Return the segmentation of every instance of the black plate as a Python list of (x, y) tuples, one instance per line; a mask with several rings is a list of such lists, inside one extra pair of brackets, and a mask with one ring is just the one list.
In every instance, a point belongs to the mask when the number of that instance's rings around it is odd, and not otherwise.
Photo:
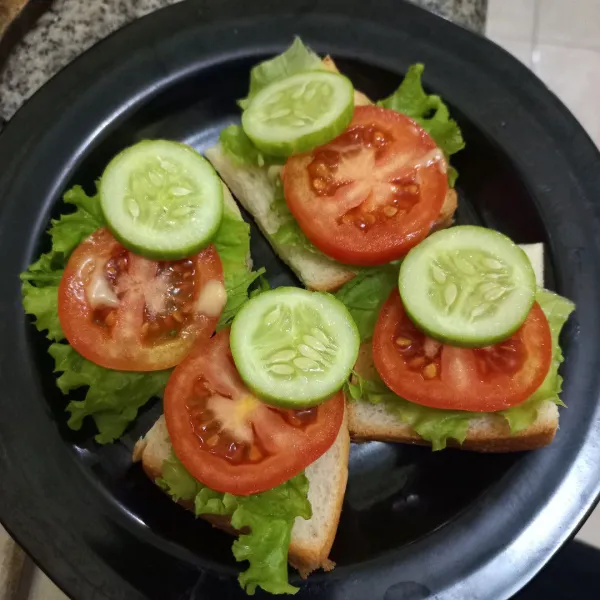
[[(161, 411), (158, 405), (146, 409), (122, 442), (101, 448), (92, 441), (91, 429), (74, 434), (65, 426), (64, 399), (55, 387), (45, 341), (23, 317), (17, 276), (47, 244), (44, 232), (51, 216), (61, 213), (60, 193), (76, 182), (91, 189), (110, 156), (143, 137), (168, 137), (188, 142), (201, 150), (216, 141), (220, 128), (240, 117), (234, 101), (245, 94), (251, 64), (284, 48), (297, 33), (318, 51), (332, 53), (357, 86), (376, 99), (392, 91), (411, 62), (426, 62), (425, 85), (446, 98), (469, 144), (454, 163), (459, 170), (460, 220), (493, 226), (521, 242), (546, 242), (550, 284), (578, 304), (563, 336), (565, 389), (560, 431), (550, 448), (518, 456), (489, 456), (374, 443), (353, 447), (347, 496), (333, 555), (339, 566), (332, 574), (314, 574), (296, 597), (349, 599), (506, 598), (532, 577), (571, 534), (592, 507), (600, 490), (600, 411), (598, 407), (600, 339), (600, 222), (597, 202), (600, 197), (600, 158), (595, 147), (563, 105), (526, 69), (494, 44), (399, 0), (379, 1), (376, 9), (363, 1), (190, 1), (158, 12), (111, 36), (59, 74), (20, 111), (0, 137), (0, 253), (2, 257), (0, 478), (2, 521), (65, 592), (78, 599), (244, 598), (234, 579), (238, 569), (230, 553), (231, 540), (167, 500), (130, 462), (131, 445)], [(254, 262), (267, 265), (273, 283), (290, 282), (290, 274), (254, 230)]]

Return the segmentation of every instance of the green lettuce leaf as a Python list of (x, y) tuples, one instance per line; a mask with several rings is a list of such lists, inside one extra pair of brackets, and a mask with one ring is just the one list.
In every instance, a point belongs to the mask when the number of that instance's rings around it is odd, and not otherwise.
[[(384, 403), (388, 411), (410, 426), (424, 439), (431, 443), (433, 450), (440, 450), (446, 447), (447, 440), (451, 438), (462, 444), (466, 436), (470, 421), (491, 413), (476, 413), (465, 411), (455, 411), (431, 408), (412, 403), (396, 395), (374, 374), (369, 380), (364, 378), (355, 372), (346, 386), (347, 397), (353, 400), (361, 400), (376, 404)], [(505, 418), (513, 435), (528, 427), (536, 420), (541, 403), (549, 400), (559, 405), (564, 405), (559, 397), (562, 386), (562, 378), (558, 373), (558, 369), (563, 359), (562, 351), (559, 344), (560, 331), (574, 308), (574, 304), (569, 300), (547, 290), (539, 289), (536, 298), (547, 318), (552, 332), (553, 352), (553, 363), (543, 383), (533, 395), (522, 404), (497, 413)], [(366, 286), (363, 301), (367, 303), (372, 301), (370, 294), (373, 287)], [(372, 336), (373, 327), (367, 335), (365, 340)], [(386, 298), (382, 291), (380, 298)], [(339, 300), (345, 303), (343, 297)]]
[(238, 102), (241, 108), (245, 109), (256, 94), (270, 84), (303, 71), (324, 69), (323, 65), (319, 56), (302, 43), (297, 36), (290, 47), (282, 53), (253, 67), (250, 76), (250, 84), (248, 96)]
[(398, 266), (391, 264), (383, 267), (370, 269), (363, 269), (351, 280), (340, 288), (335, 295), (348, 309), (357, 325), (362, 342), (372, 337), (380, 308), (391, 292), (397, 286), (398, 278)]
[(47, 331), (46, 335), (49, 340), (59, 341), (65, 338), (59, 320), (57, 307), (58, 303), (58, 282), (54, 285), (48, 285), (40, 286), (32, 285), (29, 281), (23, 280), (22, 287), (23, 305), (26, 313), (35, 316), (34, 323), (38, 331)]
[(309, 519), (312, 513), (308, 495), (308, 478), (302, 473), (271, 490), (245, 497), (215, 492), (194, 479), (172, 452), (169, 458), (163, 463), (162, 478), (156, 482), (176, 500), (194, 501), (196, 515), (212, 514), (229, 516), (233, 527), (243, 532), (233, 544), (233, 552), (237, 561), (249, 561), (249, 568), (238, 576), (240, 584), (249, 595), (253, 595), (258, 587), (273, 594), (295, 594), (297, 589), (289, 584), (287, 562), (291, 531), (296, 517)]
[(170, 455), (167, 459), (163, 461), (162, 467), (161, 478), (156, 480), (156, 484), (169, 494), (175, 502), (184, 501), (189, 502), (194, 500), (198, 493), (205, 487), (192, 476), (183, 465), (176, 456), (172, 450)]
[(78, 245), (96, 230), (105, 225), (105, 221), (101, 210), (99, 195), (88, 196), (80, 186), (75, 186), (64, 194), (63, 201), (77, 208), (74, 212), (63, 215), (57, 220), (52, 220), (49, 232), (52, 239), (52, 252), (61, 255), (66, 260)]
[(251, 299), (261, 294), (266, 291), (272, 290), (270, 283), (267, 278), (262, 275), (257, 279), (257, 284), (253, 290), (252, 289), (249, 295)]
[(161, 397), (170, 374), (170, 370), (141, 373), (112, 370), (101, 367), (79, 355), (69, 344), (53, 343), (48, 351), (55, 361), (55, 372), (61, 373), (57, 380), (57, 384), (62, 393), (66, 395), (73, 390), (83, 387), (88, 387), (83, 401), (72, 400), (65, 409), (71, 414), (67, 424), (74, 430), (79, 430), (86, 416), (92, 417), (99, 432), (95, 438), (97, 442), (103, 444), (112, 442), (120, 437), (130, 422), (136, 418), (139, 409), (152, 398)]
[(220, 132), (220, 141), (222, 149), (227, 156), (238, 166), (255, 167), (261, 167), (285, 163), (285, 158), (271, 156), (262, 152), (257, 148), (246, 134), (240, 125), (231, 125)]
[(253, 594), (258, 586), (273, 594), (294, 594), (299, 589), (289, 584), (287, 562), (292, 528), (296, 517), (308, 519), (312, 516), (311, 504), (308, 500), (308, 480), (304, 474), (300, 474), (280, 486), (256, 495), (236, 498), (236, 508), (231, 517), (232, 525), (239, 530), (249, 529), (248, 533), (241, 534), (233, 545), (233, 552), (237, 561), (249, 561), (249, 568), (239, 575), (239, 582), (248, 594)]
[(542, 402), (549, 400), (560, 406), (565, 406), (559, 397), (562, 387), (562, 378), (557, 371), (564, 359), (559, 342), (560, 333), (569, 316), (575, 308), (574, 303), (567, 299), (545, 289), (539, 289), (536, 296), (537, 301), (547, 317), (551, 331), (553, 347), (553, 360), (552, 365), (544, 381), (538, 390), (524, 403), (501, 412), (508, 422), (512, 432), (516, 433), (525, 429), (531, 425), (537, 417), (538, 409)]
[[(430, 134), (447, 158), (464, 148), (465, 144), (459, 126), (450, 116), (447, 106), (439, 96), (427, 94), (422, 87), (422, 74), (424, 70), (424, 64), (414, 64), (409, 69), (404, 79), (396, 91), (388, 97), (378, 102), (381, 107), (392, 109), (407, 115), (416, 121)], [(448, 171), (449, 183), (453, 188), (458, 174), (454, 168), (450, 167)]]
[(80, 186), (76, 186), (64, 194), (64, 202), (76, 207), (75, 211), (52, 221), (49, 231), (52, 241), (52, 249), (44, 254), (21, 275), (23, 303), (25, 312), (35, 317), (34, 324), (39, 331), (47, 331), (48, 340), (59, 341), (65, 338), (58, 318), (58, 287), (69, 256), (75, 247), (105, 223), (102, 215), (98, 195), (88, 196)]
[(248, 300), (249, 294), (248, 290), (252, 283), (265, 272), (264, 267), (255, 272), (250, 270), (248, 264), (250, 253), (250, 226), (231, 210), (225, 207), (221, 224), (213, 241), (222, 262), (225, 285), (227, 292), (227, 301), (217, 325), (217, 331), (229, 325), (243, 304)]

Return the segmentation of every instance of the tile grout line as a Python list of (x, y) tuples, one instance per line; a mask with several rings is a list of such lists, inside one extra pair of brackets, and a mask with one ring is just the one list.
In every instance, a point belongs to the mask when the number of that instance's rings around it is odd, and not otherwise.
[[(600, 47), (575, 45), (560, 41), (555, 41), (551, 42), (545, 42), (540, 45), (569, 50), (580, 50), (597, 54), (600, 54)], [(509, 35), (498, 35), (491, 36), (486, 34), (487, 39), (494, 41), (498, 39), (503, 41), (526, 44), (529, 42), (533, 46), (538, 45), (536, 40), (532, 37), (528, 40), (518, 37), (513, 37)]]
[(541, 0), (534, 0), (533, 28), (532, 32), (531, 49), (531, 69), (536, 73), (536, 56), (537, 48), (539, 44), (540, 21), (541, 7)]

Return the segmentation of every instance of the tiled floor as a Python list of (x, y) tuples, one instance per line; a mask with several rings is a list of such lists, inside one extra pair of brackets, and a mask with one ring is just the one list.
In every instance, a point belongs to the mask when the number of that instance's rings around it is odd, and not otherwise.
[[(600, 112), (599, 108), (600, 86), (600, 0), (488, 0), (487, 35), (531, 68), (562, 100), (584, 126), (600, 148)], [(576, 537), (600, 548), (600, 506), (591, 516)]]
[[(600, 36), (598, 32), (600, 25), (600, 0), (488, 0), (487, 35), (505, 48), (527, 65), (559, 96), (586, 128), (592, 138), (600, 147), (600, 112), (597, 107), (600, 94)], [(597, 539), (600, 543), (600, 531)]]

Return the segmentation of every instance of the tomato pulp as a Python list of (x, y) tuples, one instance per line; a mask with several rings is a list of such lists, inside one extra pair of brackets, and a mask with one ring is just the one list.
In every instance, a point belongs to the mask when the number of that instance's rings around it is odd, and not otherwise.
[(370, 106), (362, 106), (355, 109), (353, 118), (347, 130), (334, 140), (310, 152), (290, 157), (283, 170), (284, 195), (290, 210), (309, 240), (327, 255), (341, 262), (356, 265), (377, 265), (396, 260), (427, 236), (439, 215), (448, 189), (445, 157), (431, 137), (411, 119), (393, 110)]
[(229, 345), (229, 330), (222, 330), (208, 341), (200, 342), (186, 359), (175, 369), (168, 382), (164, 398), (164, 407), (166, 422), (175, 453), (190, 473), (198, 480), (214, 490), (239, 495), (255, 494), (275, 487), (296, 475), (327, 451), (335, 441), (343, 421), (344, 399), (341, 392), (319, 406), (301, 410), (277, 409), (261, 402), (246, 388), (235, 367)]
[(394, 290), (382, 308), (376, 326), (373, 341), (373, 358), (378, 372), (388, 387), (398, 395), (414, 403), (436, 408), (483, 412), (503, 410), (522, 403), (539, 388), (550, 368), (552, 357), (552, 344), (550, 328), (542, 309), (535, 303), (525, 322), (518, 331), (506, 340), (494, 345), (482, 348), (460, 348), (438, 342), (419, 331), (406, 315), (398, 291)]
[(132, 371), (148, 371), (166, 369), (176, 365), (186, 356), (197, 339), (204, 336), (208, 338), (213, 333), (226, 298), (221, 261), (214, 247), (210, 246), (196, 255), (180, 261), (156, 262), (131, 253), (125, 248), (105, 229), (100, 229), (77, 247), (71, 256), (60, 283), (58, 309), (61, 326), (69, 343), (85, 358), (105, 368)]

